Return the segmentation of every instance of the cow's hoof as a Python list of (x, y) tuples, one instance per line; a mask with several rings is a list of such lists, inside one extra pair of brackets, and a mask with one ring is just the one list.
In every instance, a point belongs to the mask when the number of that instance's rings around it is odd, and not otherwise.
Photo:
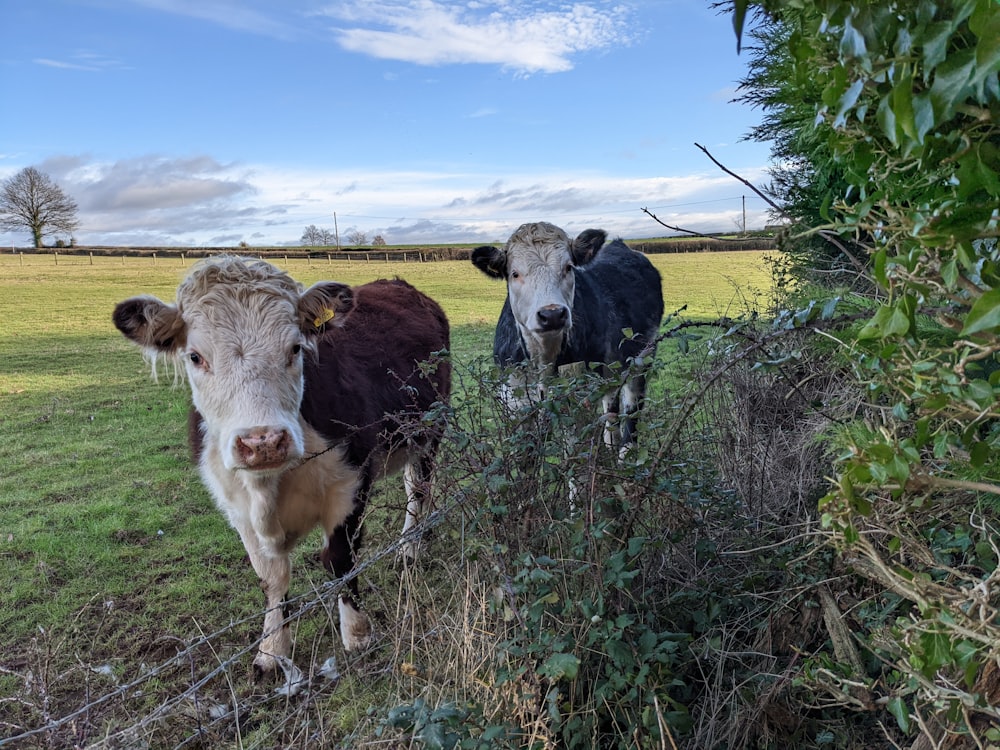
[(273, 681), (279, 673), (277, 661), (271, 656), (263, 654), (258, 654), (255, 658), (252, 666), (253, 680), (256, 683), (261, 683)]
[(365, 650), (371, 645), (373, 638), (371, 622), (367, 616), (349, 603), (341, 599), (339, 606), (341, 636), (345, 652), (354, 653)]
[(342, 638), (345, 652), (352, 654), (360, 653), (368, 649), (372, 644), (374, 640), (374, 636), (367, 618), (364, 616), (364, 623), (357, 623), (346, 633), (342, 627)]
[(419, 548), (419, 544), (405, 544), (400, 549), (397, 559), (397, 564), (400, 569), (410, 569), (417, 565), (419, 556), (418, 552)]

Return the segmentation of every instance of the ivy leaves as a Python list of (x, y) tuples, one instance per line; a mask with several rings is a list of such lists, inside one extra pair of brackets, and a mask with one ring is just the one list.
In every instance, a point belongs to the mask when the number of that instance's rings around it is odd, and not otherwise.
[[(830, 189), (819, 210), (828, 230), (868, 248), (867, 268), (878, 291), (869, 317), (846, 343), (855, 373), (870, 399), (869, 414), (842, 430), (834, 487), (821, 503), (824, 524), (838, 543), (871, 561), (871, 577), (898, 593), (906, 590), (913, 607), (880, 651), (896, 668), (877, 679), (887, 689), (886, 707), (904, 733), (915, 729), (910, 716), (938, 710), (941, 722), (957, 732), (970, 729), (953, 718), (983, 699), (973, 693), (973, 682), (991, 657), (969, 638), (979, 632), (984, 643), (996, 643), (994, 631), (968, 616), (965, 593), (977, 585), (977, 570), (989, 581), (996, 555), (981, 555), (978, 545), (957, 549), (953, 565), (947, 546), (962, 536), (962, 522), (991, 539), (1000, 469), (1000, 127), (1000, 4), (993, 0), (919, 0), (876, 3), (842, 0), (762, 0), (760, 7), (788, 28), (785, 65), (789, 90), (803, 91), (806, 80), (818, 90), (814, 121), (796, 136), (821, 142), (826, 148), (812, 151), (835, 164), (844, 181)], [(1000, 602), (994, 597), (978, 605), (984, 622), (1000, 616)], [(825, 162), (809, 164), (816, 175), (834, 171)], [(949, 692), (947, 685), (964, 685), (969, 693)], [(951, 528), (945, 520), (953, 510), (958, 522)]]

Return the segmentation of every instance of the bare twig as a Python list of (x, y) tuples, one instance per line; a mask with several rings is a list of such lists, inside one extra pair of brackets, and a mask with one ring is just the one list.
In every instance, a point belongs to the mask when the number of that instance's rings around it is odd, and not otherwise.
[(761, 198), (776, 212), (781, 216), (786, 218), (790, 218), (785, 211), (762, 191), (754, 185), (748, 180), (742, 177), (726, 167), (720, 162), (709, 152), (707, 148), (697, 143), (693, 144), (698, 148), (715, 164), (723, 171), (736, 179), (745, 185)]
[(745, 240), (738, 238), (727, 238), (710, 235), (676, 226), (666, 223), (646, 208), (644, 206), (641, 210), (662, 226), (673, 231), (689, 234), (698, 237), (724, 242), (744, 242)]

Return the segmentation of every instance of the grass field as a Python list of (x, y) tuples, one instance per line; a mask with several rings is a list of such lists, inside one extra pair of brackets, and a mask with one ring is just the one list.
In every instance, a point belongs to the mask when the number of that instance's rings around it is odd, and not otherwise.
[[(114, 330), (109, 317), (115, 302), (141, 292), (169, 300), (186, 269), (178, 259), (21, 256), (0, 254), (0, 668), (0, 746), (13, 737), (21, 747), (86, 746), (153, 715), (185, 677), (180, 666), (157, 674), (156, 667), (196, 643), (198, 658), (221, 665), (231, 658), (245, 670), (252, 657), (243, 655), (258, 635), (260, 595), (238, 539), (212, 506), (188, 461), (186, 442), (187, 387), (171, 387), (169, 375), (154, 383), (137, 350)], [(489, 357), (493, 324), (504, 300), (505, 288), (461, 262), (411, 264), (292, 260), (281, 264), (305, 285), (324, 278), (356, 284), (379, 277), (401, 276), (442, 303), (451, 321), (453, 354), (469, 381)], [(684, 318), (701, 320), (744, 312), (747, 299), (759, 299), (770, 286), (763, 252), (650, 256), (662, 273), (667, 313), (686, 307)], [(385, 668), (376, 661), (405, 659), (408, 646), (400, 644), (349, 674), (319, 706), (315, 721), (335, 725), (328, 737), (350, 732), (372, 700), (368, 683)], [(329, 614), (302, 619), (296, 641), (335, 650)], [(293, 594), (325, 580), (310, 561), (317, 542), (307, 539), (296, 561)], [(247, 687), (244, 673), (226, 671), (219, 692), (274, 701), (269, 691)], [(275, 730), (246, 725), (231, 740), (233, 747), (269, 747)], [(399, 605), (384, 576), (378, 579), (377, 607), (390, 619)], [(380, 531), (377, 523), (367, 542), (372, 549), (392, 541), (392, 530)], [(223, 634), (205, 643), (199, 636), (216, 632)], [(383, 522), (394, 530), (401, 515)], [(117, 699), (93, 703), (112, 693)], [(142, 688), (124, 689), (137, 680)]]

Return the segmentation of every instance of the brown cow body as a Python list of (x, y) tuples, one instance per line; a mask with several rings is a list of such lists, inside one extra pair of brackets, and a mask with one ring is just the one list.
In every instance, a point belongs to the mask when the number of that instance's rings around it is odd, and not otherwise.
[[(184, 363), (198, 415), (194, 437), (200, 471), (218, 506), (240, 535), (268, 599), (263, 638), (254, 665), (265, 673), (290, 654), (291, 640), (282, 610), (290, 579), (289, 551), (318, 524), (325, 531), (321, 558), (329, 571), (339, 577), (351, 571), (360, 539), (360, 520), (373, 480), (403, 468), (408, 500), (404, 532), (412, 525), (425, 498), (441, 431), (422, 419), (427, 411), (450, 394), (450, 366), (434, 354), (449, 348), (449, 324), (440, 306), (404, 282), (381, 280), (355, 288), (324, 281), (305, 291), (285, 273), (263, 262), (228, 257), (202, 263), (179, 287), (176, 307), (147, 296), (125, 300), (116, 307), (113, 320), (121, 332), (152, 354), (178, 357)], [(347, 651), (364, 647), (370, 638), (370, 621), (356, 608), (354, 580), (339, 600), (341, 635)]]

